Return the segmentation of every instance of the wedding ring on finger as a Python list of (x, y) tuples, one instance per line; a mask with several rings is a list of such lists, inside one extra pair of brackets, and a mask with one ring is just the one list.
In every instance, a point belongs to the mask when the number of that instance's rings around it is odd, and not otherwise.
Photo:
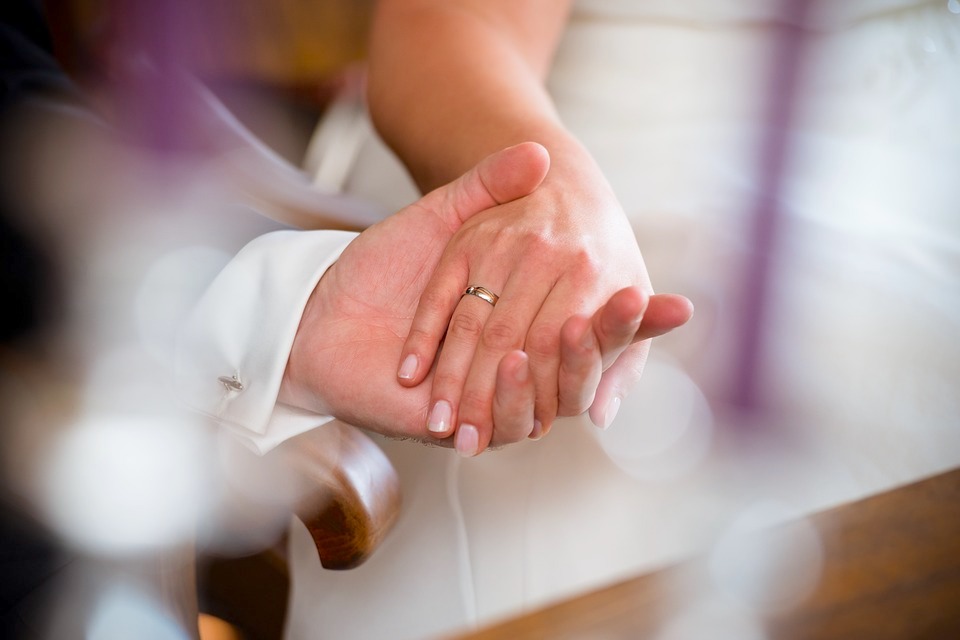
[(487, 302), (493, 306), (495, 306), (499, 298), (500, 297), (482, 286), (469, 286), (464, 292), (461, 297), (468, 295), (475, 296)]

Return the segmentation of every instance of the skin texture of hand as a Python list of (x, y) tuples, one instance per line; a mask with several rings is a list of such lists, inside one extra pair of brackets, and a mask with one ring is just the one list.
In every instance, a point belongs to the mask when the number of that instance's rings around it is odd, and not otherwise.
[[(426, 427), (432, 374), (427, 373), (427, 384), (407, 388), (398, 383), (392, 363), (396, 361), (410, 328), (419, 297), (439, 263), (445, 246), (467, 218), (496, 205), (534, 192), (547, 170), (550, 161), (542, 146), (526, 143), (493, 155), (456, 182), (428, 194), (422, 200), (361, 234), (321, 279), (306, 306), (285, 373), (280, 400), (291, 405), (334, 415), (341, 420), (388, 435), (452, 445), (449, 431), (431, 434)], [(605, 357), (610, 358), (638, 338), (635, 325), (622, 319), (637, 310), (630, 305), (639, 303), (649, 308), (639, 336), (661, 334), (689, 317), (689, 303), (677, 296), (656, 296), (648, 299), (642, 292), (629, 290), (612, 298), (591, 317), (570, 318), (569, 338), (565, 340), (563, 388), (569, 398), (590, 396)], [(463, 432), (457, 449), (473, 455), (491, 443), (504, 444), (543, 434), (534, 431), (534, 384), (525, 352), (510, 349), (496, 365), (495, 390), (489, 405), (495, 433)], [(573, 338), (589, 343), (585, 348), (573, 343)], [(584, 340), (585, 327), (593, 338)]]

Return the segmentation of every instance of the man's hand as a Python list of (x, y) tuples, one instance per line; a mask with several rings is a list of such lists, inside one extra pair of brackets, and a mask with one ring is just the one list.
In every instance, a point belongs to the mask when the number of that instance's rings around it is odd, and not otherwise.
[[(429, 386), (407, 389), (397, 383), (393, 362), (397, 359), (424, 286), (436, 268), (444, 247), (466, 219), (478, 212), (534, 192), (549, 167), (549, 156), (540, 145), (522, 144), (492, 155), (459, 179), (424, 196), (421, 200), (362, 233), (320, 280), (304, 310), (284, 376), (280, 399), (285, 403), (333, 415), (349, 423), (392, 436), (431, 439), (426, 427)], [(497, 375), (505, 383), (497, 397), (504, 430), (527, 434), (532, 430), (532, 387), (524, 354), (509, 354), (500, 364)]]

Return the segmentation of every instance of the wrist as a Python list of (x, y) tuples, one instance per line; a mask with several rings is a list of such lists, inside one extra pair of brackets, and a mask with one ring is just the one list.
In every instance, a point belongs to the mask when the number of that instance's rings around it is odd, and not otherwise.
[(333, 415), (325, 391), (321, 385), (311, 384), (316, 379), (315, 370), (326, 366), (321, 360), (320, 355), (330, 352), (328, 346), (324, 341), (329, 336), (329, 332), (316, 329), (324, 324), (324, 313), (330, 306), (325, 300), (325, 293), (330, 282), (329, 269), (318, 281), (305, 304), (283, 373), (276, 402), (300, 409), (326, 415)]

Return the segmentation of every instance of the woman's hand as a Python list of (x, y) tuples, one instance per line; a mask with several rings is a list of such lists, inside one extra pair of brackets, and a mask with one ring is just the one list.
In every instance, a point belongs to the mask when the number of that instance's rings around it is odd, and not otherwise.
[[(634, 234), (607, 184), (587, 155), (577, 165), (555, 166), (541, 187), (527, 197), (499, 205), (470, 219), (452, 238), (422, 296), (399, 361), (398, 380), (406, 386), (417, 386), (433, 370), (433, 387), (430, 398), (429, 430), (438, 438), (457, 432), (456, 445), (461, 454), (471, 455), (503, 442), (494, 432), (491, 402), (496, 384), (498, 364), (508, 352), (521, 349), (527, 353), (536, 394), (534, 432), (545, 435), (556, 417), (580, 414), (588, 409), (597, 425), (608, 426), (624, 394), (642, 370), (648, 344), (632, 344), (638, 335), (652, 292)], [(601, 381), (601, 370), (588, 373), (591, 384), (569, 384), (571, 370), (560, 365), (574, 357), (576, 344), (589, 351), (598, 335), (604, 342), (602, 368), (610, 373)], [(659, 320), (667, 316), (678, 326), (690, 318), (690, 302), (679, 296), (655, 297), (654, 314)], [(616, 314), (616, 338), (607, 336), (598, 311), (588, 332), (583, 315), (603, 306), (617, 291), (629, 287), (628, 293), (610, 300), (610, 313)], [(481, 286), (500, 296), (495, 305), (475, 296), (462, 294), (468, 286)]]

